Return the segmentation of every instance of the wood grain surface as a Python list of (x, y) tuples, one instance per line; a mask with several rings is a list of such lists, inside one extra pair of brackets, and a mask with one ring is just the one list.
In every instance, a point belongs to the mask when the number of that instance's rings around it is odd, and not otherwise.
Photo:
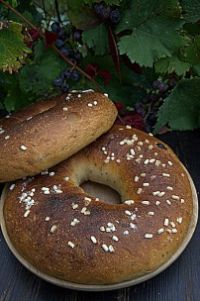
[[(198, 225), (194, 235), (189, 245), (184, 252), (175, 263), (166, 270), (156, 277), (141, 284), (127, 288), (109, 292), (91, 293), (69, 290), (57, 287), (39, 279), (24, 268), (13, 256), (7, 247), (0, 230), (0, 301), (92, 301), (182, 301), (200, 301), (200, 221)], [(190, 173), (196, 186), (199, 197), (200, 187), (200, 131), (195, 132), (169, 133), (158, 137), (170, 145), (186, 167)]]

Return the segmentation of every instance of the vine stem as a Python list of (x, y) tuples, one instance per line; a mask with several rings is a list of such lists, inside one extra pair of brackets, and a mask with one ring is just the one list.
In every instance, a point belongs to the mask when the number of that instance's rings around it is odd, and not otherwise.
[[(75, 69), (76, 69), (85, 77), (93, 83), (97, 90), (97, 91), (102, 92), (102, 91), (98, 83), (90, 76), (83, 70), (78, 66), (72, 62), (69, 58), (65, 57), (55, 45), (51, 45), (51, 47), (66, 63), (70, 65)], [(27, 24), (33, 29), (37, 31), (41, 38), (45, 39), (45, 35), (40, 31), (39, 31), (37, 27), (25, 17), (8, 3), (3, 0), (0, 0), (0, 4), (1, 3), (6, 7), (12, 11), (14, 13)]]

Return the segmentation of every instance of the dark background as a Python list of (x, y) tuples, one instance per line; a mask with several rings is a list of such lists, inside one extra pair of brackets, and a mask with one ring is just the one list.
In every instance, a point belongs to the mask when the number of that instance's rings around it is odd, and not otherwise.
[[(23, 267), (12, 255), (6, 245), (1, 232), (0, 233), (0, 301), (83, 301), (150, 301), (200, 301), (200, 226), (198, 221), (198, 226), (190, 243), (184, 252), (175, 263), (159, 275), (152, 279), (141, 284), (127, 288), (108, 292), (92, 293), (73, 291), (57, 287), (37, 278)], [(200, 131), (193, 131), (195, 132), (168, 133), (160, 136), (160, 139), (168, 143), (173, 149), (190, 173), (194, 181), (199, 197), (200, 187)]]

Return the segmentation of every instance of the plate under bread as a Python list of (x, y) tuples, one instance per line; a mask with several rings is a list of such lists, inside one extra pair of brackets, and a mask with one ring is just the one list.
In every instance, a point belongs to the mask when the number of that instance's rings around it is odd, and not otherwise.
[(198, 200), (196, 190), (193, 182), (188, 172), (187, 172), (191, 187), (192, 191), (193, 203), (193, 209), (191, 221), (186, 236), (177, 250), (169, 259), (169, 260), (162, 265), (157, 269), (149, 273), (134, 279), (121, 282), (120, 283), (104, 285), (86, 284), (76, 283), (55, 278), (46, 274), (41, 272), (24, 259), (18, 252), (14, 247), (8, 235), (5, 224), (3, 213), (3, 208), (6, 195), (8, 189), (8, 185), (5, 186), (1, 196), (0, 207), (0, 222), (3, 235), (6, 242), (9, 248), (13, 254), (19, 261), (25, 267), (34, 274), (50, 283), (66, 288), (77, 290), (88, 291), (100, 291), (113, 290), (135, 285), (150, 279), (162, 272), (167, 268), (179, 257), (186, 247), (191, 239), (195, 230), (197, 224), (198, 216)]

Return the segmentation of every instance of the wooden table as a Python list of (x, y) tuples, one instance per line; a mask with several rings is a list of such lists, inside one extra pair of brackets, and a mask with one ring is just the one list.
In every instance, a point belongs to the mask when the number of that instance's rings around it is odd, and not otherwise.
[[(138, 285), (127, 288), (114, 291), (97, 293), (78, 292), (57, 287), (39, 279), (24, 268), (12, 255), (6, 245), (0, 231), (0, 301), (87, 301), (171, 301), (200, 301), (200, 226), (199, 222), (195, 233), (189, 245), (184, 252), (174, 264), (161, 274), (150, 280)], [(159, 137), (170, 145), (184, 164), (190, 173), (193, 179), (199, 195), (200, 189), (200, 131), (195, 132), (169, 133)]]

